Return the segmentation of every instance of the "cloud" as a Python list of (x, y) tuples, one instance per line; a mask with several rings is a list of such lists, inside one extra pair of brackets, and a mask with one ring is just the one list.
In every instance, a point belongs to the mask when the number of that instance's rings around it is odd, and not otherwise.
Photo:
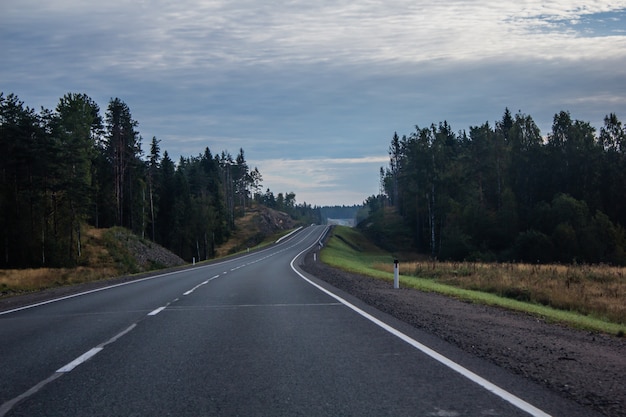
[(301, 68), (317, 67), (332, 72), (346, 69), (356, 77), (371, 76), (376, 74), (415, 72), (416, 65), (478, 62), (496, 57), (517, 61), (533, 57), (543, 59), (598, 59), (625, 48), (625, 37), (580, 39), (583, 32), (575, 32), (575, 25), (568, 25), (569, 30), (563, 30), (563, 22), (576, 22), (602, 12), (604, 18), (611, 18), (611, 13), (626, 9), (626, 2), (618, 1), (608, 5), (601, 2), (555, 1), (502, 2), (493, 0), (452, 2), (399, 0), (395, 1), (273, 2), (237, 1), (123, 2), (119, 0), (97, 3), (74, 1), (50, 1), (43, 5), (31, 0), (7, 0), (3, 8), (6, 15), (0, 18), (3, 50), (25, 51), (29, 59), (23, 60), (23, 52), (6, 57), (15, 68), (48, 61), (52, 71), (70, 71), (75, 76), (84, 77), (86, 68), (92, 77), (102, 78), (109, 74), (143, 80), (175, 82), (190, 87), (200, 85), (207, 88), (242, 78), (254, 80), (254, 73), (264, 74), (273, 71), (311, 74)]
[(291, 159), (251, 160), (250, 165), (258, 167), (263, 177), (264, 188), (270, 188), (274, 193), (295, 191), (297, 201), (323, 205), (345, 204), (350, 205), (364, 201), (368, 196), (378, 193), (379, 180), (378, 176), (379, 168), (388, 164), (388, 156), (367, 156), (354, 158)]
[(603, 41), (591, 42), (594, 47), (574, 50), (569, 45), (580, 40), (575, 34), (559, 31), (558, 22), (576, 21), (588, 15), (626, 9), (626, 1), (617, 1), (609, 5), (601, 2), (555, 1), (502, 2), (493, 0), (452, 2), (428, 1), (348, 1), (320, 2), (290, 1), (279, 2), (233, 1), (128, 2), (117, 0), (98, 3), (75, 1), (52, 1), (43, 6), (40, 2), (8, 0), (3, 26), (24, 26), (35, 33), (46, 33), (49, 38), (42, 46), (65, 46), (70, 50), (88, 40), (95, 46), (84, 59), (93, 61), (102, 68), (122, 71), (144, 71), (143, 76), (179, 70), (196, 74), (200, 71), (256, 66), (278, 67), (317, 63), (332, 65), (395, 64), (427, 62), (440, 59), (453, 60), (477, 60), (509, 53), (515, 47), (516, 56), (556, 56), (567, 59), (577, 58), (582, 54), (595, 57), (604, 50)]
[[(266, 180), (311, 199), (332, 195), (341, 200), (357, 188), (364, 193), (356, 202), (377, 191), (378, 166), (386, 163), (348, 162), (386, 152), (393, 132), (409, 134), (417, 123), (421, 128), (447, 119), (456, 131), (500, 118), (505, 107), (532, 115), (545, 135), (556, 112), (564, 110), (597, 126), (610, 111), (626, 116), (626, 35), (622, 30), (626, 0), (608, 2), (587, 0), (531, 0), (509, 3), (498, 0), (366, 0), (275, 1), (237, 0), (162, 0), (87, 2), (79, 0), (4, 0), (0, 6), (0, 90), (15, 93), (30, 106), (53, 108), (60, 97), (69, 91), (87, 93), (105, 109), (111, 96), (127, 101), (146, 143), (155, 135), (172, 157), (198, 155), (207, 145), (213, 152), (245, 150), (248, 157), (257, 160)], [(281, 178), (281, 168), (289, 171), (289, 178)]]

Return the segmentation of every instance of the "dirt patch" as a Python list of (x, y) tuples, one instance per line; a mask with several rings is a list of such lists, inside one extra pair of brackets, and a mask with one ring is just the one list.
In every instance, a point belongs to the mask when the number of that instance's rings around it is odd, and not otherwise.
[(313, 275), (379, 309), (417, 328), (428, 332), (468, 352), (534, 381), (567, 398), (608, 416), (626, 416), (626, 339), (584, 331), (575, 330), (559, 325), (547, 323), (534, 317), (498, 308), (472, 304), (436, 294), (409, 289), (394, 290), (387, 282), (342, 271), (314, 261), (309, 253), (302, 268)]

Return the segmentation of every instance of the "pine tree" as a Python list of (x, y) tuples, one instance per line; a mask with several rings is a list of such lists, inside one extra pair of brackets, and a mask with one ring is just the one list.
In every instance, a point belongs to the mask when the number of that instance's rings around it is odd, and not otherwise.
[(57, 105), (54, 130), (58, 143), (59, 150), (57, 169), (60, 202), (57, 208), (66, 211), (64, 217), (68, 219), (67, 226), (68, 253), (70, 260), (81, 255), (81, 226), (88, 218), (92, 205), (93, 192), (92, 165), (97, 151), (96, 144), (97, 138), (102, 130), (102, 120), (99, 113), (99, 107), (92, 99), (83, 94), (74, 94), (70, 93), (62, 97)]
[(160, 145), (159, 147), (160, 140), (153, 136), (151, 143), (147, 171), (147, 181), (149, 197), (149, 202), (151, 239), (156, 242), (156, 234), (155, 223), (156, 219), (155, 204), (156, 184), (158, 183), (158, 177), (160, 170)]
[(113, 170), (113, 187), (114, 203), (117, 225), (128, 227), (132, 229), (133, 223), (133, 186), (136, 179), (132, 176), (139, 160), (139, 156), (141, 152), (140, 139), (136, 130), (137, 122), (133, 120), (128, 106), (118, 98), (110, 100), (106, 115), (107, 130), (106, 141), (106, 151)]

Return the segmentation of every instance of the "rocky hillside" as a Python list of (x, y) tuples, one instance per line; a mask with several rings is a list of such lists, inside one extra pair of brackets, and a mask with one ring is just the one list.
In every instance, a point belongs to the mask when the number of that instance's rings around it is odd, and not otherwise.
[[(115, 263), (115, 266), (123, 273), (133, 273), (184, 265), (185, 261), (165, 248), (149, 240), (140, 238), (140, 237), (123, 228), (117, 227), (100, 232), (101, 245), (105, 248), (109, 255)], [(95, 230), (91, 233), (96, 233), (99, 231)]]
[[(183, 265), (185, 261), (165, 248), (147, 239), (143, 239), (123, 228), (116, 227), (109, 229), (88, 229), (86, 233), (87, 239), (85, 246), (85, 266), (96, 267), (102, 267), (106, 266), (116, 270), (121, 274), (134, 273)], [(297, 227), (296, 222), (285, 213), (262, 206), (257, 206), (247, 211), (244, 216), (236, 219), (236, 227), (229, 240), (217, 248), (218, 257), (245, 250), (256, 246), (284, 230), (289, 230)]]
[(19, 301), (13, 299), (19, 295), (30, 295), (19, 303), (28, 303), (77, 291), (104, 285), (112, 280), (133, 279), (133, 274), (159, 269), (185, 265), (183, 260), (159, 245), (141, 238), (122, 228), (100, 229), (86, 226), (82, 228), (81, 253), (76, 267), (56, 268), (47, 267), (24, 269), (0, 269), (0, 310), (3, 304), (9, 308)]
[[(73, 291), (71, 287), (78, 285), (82, 288), (86, 285), (104, 285), (104, 282), (116, 279), (132, 279), (132, 274), (185, 265), (185, 261), (165, 248), (147, 239), (143, 239), (126, 229), (118, 227), (107, 229), (101, 229), (85, 226), (82, 231), (81, 254), (76, 268), (37, 268), (25, 270), (0, 270), (0, 299), (23, 294), (31, 294), (46, 290), (53, 290), (55, 295)], [(247, 211), (244, 217), (236, 219), (236, 228), (228, 242), (217, 249), (217, 256), (223, 256), (252, 248), (267, 240), (274, 240), (279, 232), (296, 228), (296, 222), (285, 213), (260, 206)]]
[(217, 256), (223, 256), (245, 250), (256, 246), (280, 232), (297, 227), (297, 222), (286, 213), (263, 206), (256, 206), (247, 210), (244, 216), (235, 220), (236, 228), (227, 242), (217, 248)]

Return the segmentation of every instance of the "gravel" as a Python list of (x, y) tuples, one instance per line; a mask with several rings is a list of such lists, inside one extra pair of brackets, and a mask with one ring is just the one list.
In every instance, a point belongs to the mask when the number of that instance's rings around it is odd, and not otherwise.
[(370, 305), (417, 328), (430, 333), (470, 353), (536, 382), (560, 395), (607, 416), (626, 416), (626, 339), (608, 335), (572, 329), (558, 324), (549, 323), (532, 316), (499, 308), (474, 304), (433, 293), (427, 293), (411, 289), (394, 290), (391, 283), (342, 271), (314, 261), (310, 253), (302, 266), (305, 271), (358, 298)]

